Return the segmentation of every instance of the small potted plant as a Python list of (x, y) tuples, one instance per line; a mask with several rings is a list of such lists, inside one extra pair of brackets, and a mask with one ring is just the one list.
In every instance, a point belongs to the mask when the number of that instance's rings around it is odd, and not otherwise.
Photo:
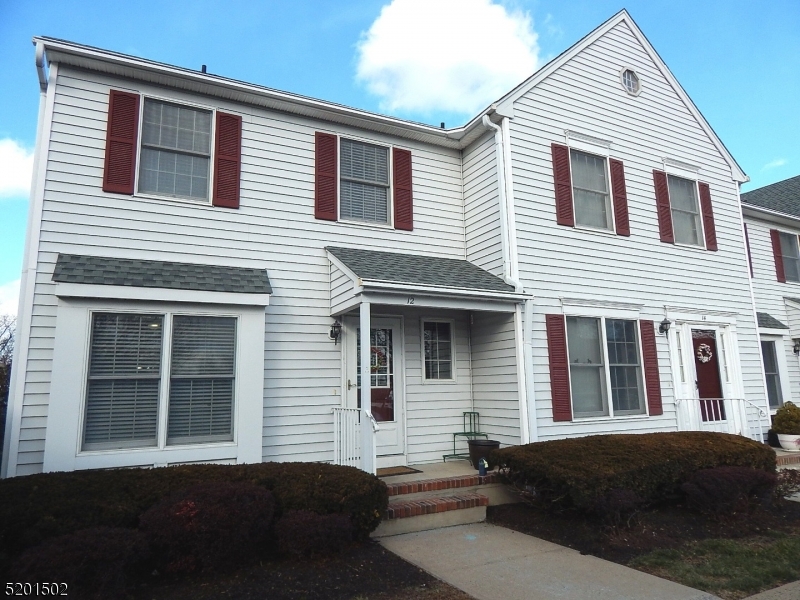
[(773, 420), (773, 429), (777, 435), (780, 445), (784, 450), (796, 452), (800, 452), (800, 408), (791, 402), (787, 402), (777, 410)]

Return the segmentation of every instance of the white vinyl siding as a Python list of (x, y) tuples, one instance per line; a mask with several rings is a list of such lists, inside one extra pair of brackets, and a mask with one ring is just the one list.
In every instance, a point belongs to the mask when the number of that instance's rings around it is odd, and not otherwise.
[(571, 148), (570, 153), (571, 172), (575, 221), (576, 225), (611, 230), (613, 225), (607, 170), (607, 162), (605, 158), (577, 150)]
[(668, 174), (668, 182), (669, 196), (675, 242), (680, 244), (695, 245), (702, 245), (702, 229), (697, 194), (697, 187), (696, 182)]
[(340, 168), (340, 219), (362, 221), (373, 223), (388, 224), (390, 220), (389, 167), (389, 148), (341, 138), (339, 142)]
[(464, 150), (463, 159), (463, 189), (465, 210), (464, 219), (466, 246), (466, 259), (476, 265), (498, 276), (503, 275), (503, 258), (501, 238), (498, 179), (496, 165), (496, 156), (494, 136), (486, 135)]

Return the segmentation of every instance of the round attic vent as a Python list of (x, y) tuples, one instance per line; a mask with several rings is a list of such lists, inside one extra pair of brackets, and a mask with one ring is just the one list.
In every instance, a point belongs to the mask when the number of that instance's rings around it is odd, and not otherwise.
[(630, 95), (637, 96), (641, 90), (640, 80), (637, 74), (631, 69), (626, 69), (621, 72), (621, 81), (624, 88)]

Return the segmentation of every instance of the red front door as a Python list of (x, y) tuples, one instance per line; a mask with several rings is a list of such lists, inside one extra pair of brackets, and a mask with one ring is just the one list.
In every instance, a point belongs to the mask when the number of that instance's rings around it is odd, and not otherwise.
[(724, 403), (721, 399), (723, 395), (719, 369), (719, 360), (716, 341), (716, 332), (712, 330), (692, 330), (692, 336), (695, 366), (697, 378), (696, 382), (700, 404), (701, 414), (703, 422), (726, 420)]

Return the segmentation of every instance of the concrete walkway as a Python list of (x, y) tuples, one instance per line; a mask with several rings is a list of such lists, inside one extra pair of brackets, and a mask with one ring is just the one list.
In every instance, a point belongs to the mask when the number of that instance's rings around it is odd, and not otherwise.
[(716, 596), (610, 562), (508, 529), (485, 523), (478, 523), (383, 538), (379, 541), (384, 547), (442, 580), (481, 600), (715, 600)]
[(747, 600), (796, 600), (800, 599), (800, 581), (797, 581), (748, 597)]

